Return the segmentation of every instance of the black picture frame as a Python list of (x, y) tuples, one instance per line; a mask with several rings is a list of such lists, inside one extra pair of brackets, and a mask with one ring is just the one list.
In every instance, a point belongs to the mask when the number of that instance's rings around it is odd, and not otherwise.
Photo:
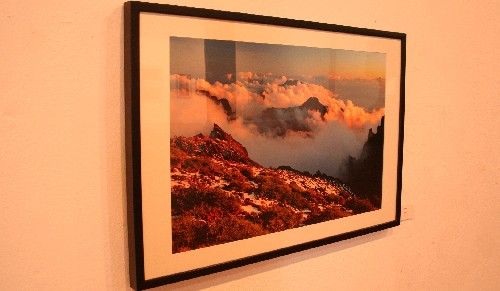
[[(355, 237), (400, 225), (404, 126), (406, 34), (402, 33), (314, 22), (215, 10), (131, 1), (124, 4), (125, 99), (126, 165), (127, 211), (130, 284), (136, 290), (145, 289), (189, 279), (222, 271), (262, 261)], [(302, 243), (210, 265), (150, 278), (145, 277), (144, 237), (143, 220), (143, 195), (141, 165), (141, 103), (140, 62), (141, 58), (140, 33), (140, 17), (141, 13), (154, 14), (160, 16), (177, 16), (197, 18), (264, 25), (287, 28), (295, 28), (332, 33), (341, 33), (356, 36), (365, 36), (397, 41), (399, 45), (399, 88), (397, 120), (397, 132), (395, 132), (397, 147), (396, 157), (394, 182), (395, 186), (393, 217), (386, 221), (358, 229), (316, 239)], [(176, 264), (174, 260), (168, 264)]]

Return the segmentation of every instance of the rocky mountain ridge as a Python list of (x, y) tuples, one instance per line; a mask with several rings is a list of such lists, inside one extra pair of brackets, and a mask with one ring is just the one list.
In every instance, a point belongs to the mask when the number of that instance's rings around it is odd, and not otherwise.
[(180, 252), (284, 230), (344, 217), (377, 209), (367, 200), (361, 199), (345, 184), (339, 180), (318, 172), (313, 175), (301, 172), (290, 167), (270, 168), (263, 167), (250, 158), (246, 149), (229, 134), (216, 124), (209, 135), (200, 134), (190, 137), (172, 137), (171, 142), (171, 176), (173, 252)]

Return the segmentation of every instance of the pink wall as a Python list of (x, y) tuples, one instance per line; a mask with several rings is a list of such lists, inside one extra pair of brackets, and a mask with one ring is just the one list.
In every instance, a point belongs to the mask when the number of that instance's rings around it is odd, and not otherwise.
[[(344, 288), (350, 290), (495, 290), (500, 284), (500, 184), (500, 131), (497, 127), (500, 122), (500, 37), (500, 3), (496, 1), (478, 1), (467, 4), (455, 1), (198, 1), (169, 1), (178, 4), (294, 18), (404, 32), (408, 34), (407, 69), (407, 103), (403, 197), (403, 204), (413, 206), (415, 218), (394, 229), (174, 285), (181, 290), (202, 289), (246, 289), (327, 290)], [(0, 290), (128, 290), (125, 226), (122, 55), (122, 1), (20, 1), (4, 0), (0, 2), (0, 132), (2, 137), (0, 148)]]

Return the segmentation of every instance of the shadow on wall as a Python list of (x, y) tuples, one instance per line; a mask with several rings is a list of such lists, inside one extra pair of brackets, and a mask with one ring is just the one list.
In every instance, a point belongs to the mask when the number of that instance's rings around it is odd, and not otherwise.
[(108, 258), (101, 260), (106, 263), (105, 270), (108, 271), (105, 275), (107, 287), (111, 290), (129, 287), (128, 271), (127, 224), (127, 217), (125, 155), (125, 116), (124, 93), (124, 41), (123, 37), (124, 19), (122, 7), (118, 5), (106, 18), (104, 36), (107, 43), (105, 54), (105, 79), (107, 83), (104, 97), (100, 108), (104, 108), (103, 117), (99, 124), (104, 124), (101, 138), (104, 142), (101, 153), (101, 157), (103, 173), (101, 191), (107, 195), (103, 198), (106, 211), (102, 216), (107, 218), (107, 228), (103, 230), (109, 239), (105, 245)]

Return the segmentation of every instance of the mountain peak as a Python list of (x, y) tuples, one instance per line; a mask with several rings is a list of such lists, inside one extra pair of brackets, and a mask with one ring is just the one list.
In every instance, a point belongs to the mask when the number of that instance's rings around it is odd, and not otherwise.
[(316, 110), (320, 112), (322, 117), (326, 114), (328, 108), (320, 102), (318, 98), (313, 96), (311, 97), (310, 97), (299, 107), (309, 110)]
[(177, 136), (171, 139), (171, 148), (177, 148), (189, 154), (192, 154), (200, 156), (209, 156), (209, 157), (238, 162), (257, 166), (259, 164), (249, 158), (246, 148), (240, 143), (233, 138), (230, 134), (225, 132), (221, 127), (216, 124), (215, 123), (209, 136), (207, 136), (200, 134), (190, 137)]
[(216, 139), (223, 140), (227, 140), (232, 139), (231, 135), (227, 133), (219, 126), (218, 126), (215, 122), (212, 130), (210, 133), (210, 137)]
[(262, 132), (270, 133), (275, 136), (285, 136), (289, 130), (291, 131), (304, 133), (304, 136), (309, 137), (313, 135), (309, 135), (313, 129), (307, 120), (310, 116), (310, 111), (315, 111), (319, 112), (322, 119), (324, 120), (324, 116), (328, 111), (328, 107), (322, 104), (317, 97), (313, 97), (308, 98), (302, 105), (298, 106), (283, 108), (278, 108), (270, 107), (263, 110), (261, 115), (262, 121), (259, 130)]
[(309, 97), (302, 105), (302, 106), (315, 105), (322, 105), (317, 97), (311, 96), (313, 97)]

